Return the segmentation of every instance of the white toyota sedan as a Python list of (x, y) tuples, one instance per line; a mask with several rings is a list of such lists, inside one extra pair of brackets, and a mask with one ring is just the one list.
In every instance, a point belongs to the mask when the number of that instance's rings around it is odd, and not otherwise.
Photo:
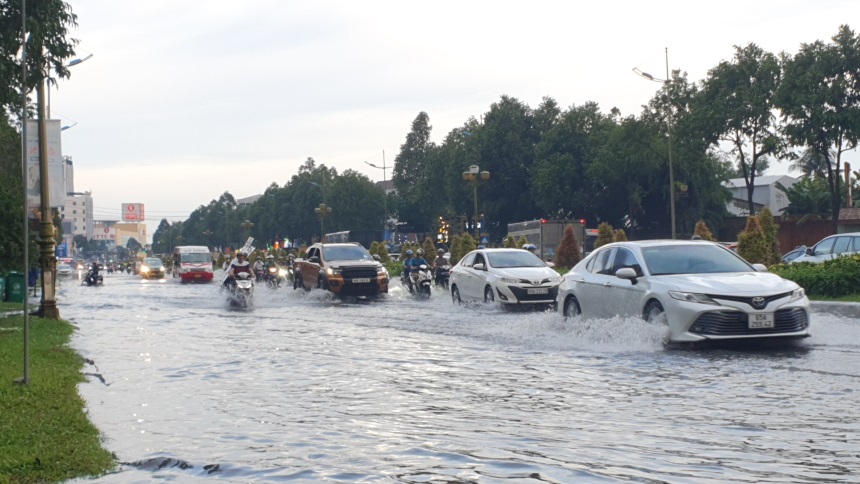
[(637, 241), (612, 243), (595, 250), (565, 275), (558, 294), (558, 307), (565, 317), (608, 318), (615, 316), (638, 316), (647, 321), (656, 321), (667, 325), (669, 342), (696, 342), (700, 341), (759, 338), (801, 338), (809, 336), (810, 314), (809, 303), (803, 288), (768, 271), (762, 264), (751, 265), (731, 251), (717, 244), (704, 241)]
[(520, 249), (480, 249), (467, 253), (450, 271), (450, 288), (453, 301), (457, 304), (465, 300), (475, 300), (487, 302), (497, 301), (507, 305), (554, 305), (562, 279), (559, 274), (531, 252)]

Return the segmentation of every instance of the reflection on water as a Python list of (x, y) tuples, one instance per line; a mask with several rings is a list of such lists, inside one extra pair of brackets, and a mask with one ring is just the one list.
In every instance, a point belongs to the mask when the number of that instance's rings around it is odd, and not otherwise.
[(659, 328), (636, 319), (566, 320), (551, 312), (510, 313), (486, 304), (455, 306), (445, 293), (420, 302), (397, 290), (378, 301), (340, 301), (321, 291), (257, 290), (252, 309), (232, 312), (215, 284), (143, 283), (132, 275), (112, 275), (99, 290), (69, 284), (60, 286), (61, 313), (79, 327), (72, 344), (91, 362), (84, 371), (102, 376), (80, 386), (93, 420), (124, 465), (117, 473), (102, 477), (95, 482), (201, 481), (215, 478), (232, 482), (262, 481), (537, 482), (849, 482), (860, 474), (858, 367), (858, 323), (850, 319), (817, 314), (814, 336), (797, 344), (763, 348), (731, 347), (690, 350), (663, 349)]

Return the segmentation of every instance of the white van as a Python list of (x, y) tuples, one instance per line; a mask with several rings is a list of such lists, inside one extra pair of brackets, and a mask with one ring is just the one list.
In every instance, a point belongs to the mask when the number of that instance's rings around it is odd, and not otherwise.
[(826, 237), (810, 248), (807, 248), (805, 253), (791, 261), (791, 263), (806, 262), (819, 263), (842, 256), (852, 255), (860, 252), (860, 232), (854, 232), (850, 233), (838, 234)]
[(182, 282), (208, 282), (212, 281), (214, 276), (213, 265), (209, 248), (205, 246), (177, 246), (174, 251), (173, 278), (180, 277)]

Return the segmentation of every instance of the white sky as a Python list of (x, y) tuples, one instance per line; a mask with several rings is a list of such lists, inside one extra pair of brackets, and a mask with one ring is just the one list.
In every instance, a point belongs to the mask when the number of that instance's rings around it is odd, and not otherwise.
[[(262, 192), (273, 180), (282, 186), (308, 157), (342, 171), (352, 168), (380, 181), (383, 173), (363, 163), (391, 164), (420, 110), (429, 113), (435, 142), (473, 116), (478, 117), (504, 94), (536, 107), (544, 96), (552, 97), (564, 108), (595, 100), (605, 113), (615, 106), (625, 115), (638, 114), (660, 86), (633, 74), (634, 66), (661, 78), (665, 76), (664, 47), (669, 47), (669, 68), (687, 71), (691, 80), (703, 80), (709, 69), (733, 55), (733, 46), (755, 42), (770, 52), (796, 52), (802, 42), (829, 41), (843, 22), (860, 29), (860, 0), (724, 0), (720, 2), (662, 1), (406, 1), (150, 0), (143, 2), (108, 0), (69, 0), (78, 18), (78, 59), (93, 54), (51, 93), (51, 115), (74, 127), (63, 132), (63, 152), (74, 159), (76, 191), (92, 190), (97, 219), (118, 219), (122, 202), (145, 203), (150, 237), (162, 217), (180, 221), (196, 208), (229, 190), (237, 199)], [(786, 173), (785, 166), (776, 166), (770, 173)], [(858, 166), (856, 152), (847, 158)]]

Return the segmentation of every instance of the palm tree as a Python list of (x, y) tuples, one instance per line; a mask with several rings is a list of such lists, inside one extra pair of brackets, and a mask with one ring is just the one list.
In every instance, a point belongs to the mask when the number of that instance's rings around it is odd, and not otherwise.
[(836, 154), (828, 150), (822, 151), (816, 148), (808, 147), (801, 156), (791, 162), (788, 167), (789, 171), (801, 171), (805, 177), (811, 176), (818, 179), (826, 179), (827, 175), (827, 166), (828, 164), (835, 169), (835, 164)]

